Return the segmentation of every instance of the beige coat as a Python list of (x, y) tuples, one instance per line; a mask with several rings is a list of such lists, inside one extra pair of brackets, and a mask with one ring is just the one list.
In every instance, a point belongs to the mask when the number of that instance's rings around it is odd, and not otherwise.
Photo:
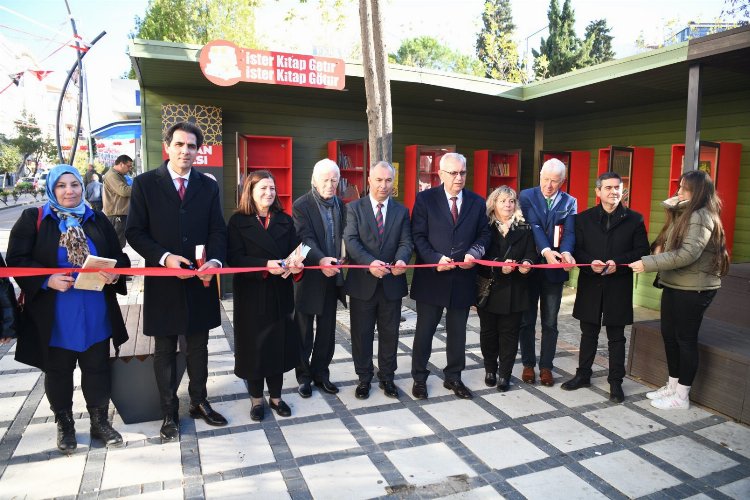
[[(715, 267), (717, 247), (710, 239), (714, 229), (714, 223), (707, 209), (703, 208), (695, 212), (691, 215), (687, 231), (681, 246), (677, 248), (671, 248), (665, 247), (660, 254), (642, 257), (645, 271), (650, 272), (659, 271), (659, 282), (666, 287), (682, 290), (691, 290), (695, 291), (717, 289), (721, 287), (721, 280)], [(674, 208), (668, 207), (668, 209), (680, 210), (682, 208)]]
[(127, 215), (129, 211), (129, 206), (132, 188), (128, 184), (123, 175), (112, 168), (104, 175), (103, 180), (102, 198), (103, 204), (103, 212), (108, 216), (120, 216)]

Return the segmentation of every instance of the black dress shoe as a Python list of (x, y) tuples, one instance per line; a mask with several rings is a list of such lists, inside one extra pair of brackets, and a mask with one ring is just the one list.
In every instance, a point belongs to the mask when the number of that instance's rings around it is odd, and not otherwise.
[(509, 380), (505, 378), (501, 377), (497, 379), (497, 388), (498, 392), (506, 392), (509, 388)]
[(291, 408), (282, 400), (277, 404), (272, 401), (271, 400), (269, 405), (271, 409), (275, 411), (280, 417), (289, 417), (292, 415)]
[(561, 384), (561, 389), (568, 391), (573, 391), (582, 388), (590, 387), (591, 385), (589, 377), (585, 377), (577, 373), (573, 378), (568, 381)]
[(264, 417), (265, 410), (264, 409), (264, 405), (261, 401), (261, 403), (252, 406), (250, 413), (251, 420), (256, 421), (262, 421)]
[(379, 384), (379, 388), (383, 390), (385, 395), (388, 397), (398, 399), (399, 395), (398, 389), (393, 381), (381, 381)]
[(370, 386), (370, 382), (359, 382), (355, 389), (355, 397), (358, 399), (367, 399), (369, 396)]
[(228, 422), (222, 415), (214, 410), (207, 401), (201, 402), (203, 403), (195, 404), (191, 403), (189, 410), (189, 414), (193, 419), (202, 418), (208, 425), (215, 426), (225, 426)]
[(456, 396), (462, 399), (472, 399), (473, 395), (469, 389), (459, 379), (454, 381), (445, 381), (443, 385), (446, 389), (452, 390)]
[(624, 403), (625, 396), (622, 388), (622, 384), (619, 382), (610, 383), (610, 396), (609, 401), (616, 403)]
[(178, 420), (173, 417), (172, 413), (164, 417), (162, 425), (160, 429), (160, 436), (163, 441), (173, 441), (177, 439), (179, 435)]
[(485, 379), (485, 384), (489, 387), (494, 387), (497, 383), (497, 378), (496, 373), (492, 372), (486, 372)]
[(304, 382), (299, 385), (298, 390), (299, 395), (303, 398), (309, 398), (312, 396), (312, 392), (311, 385), (309, 382)]
[(339, 392), (338, 387), (329, 380), (321, 380), (314, 383), (322, 390), (327, 393), (331, 394), (335, 394)]
[(418, 382), (416, 381), (413, 383), (412, 394), (416, 399), (421, 400), (428, 398), (428, 394), (426, 384), (425, 382)]

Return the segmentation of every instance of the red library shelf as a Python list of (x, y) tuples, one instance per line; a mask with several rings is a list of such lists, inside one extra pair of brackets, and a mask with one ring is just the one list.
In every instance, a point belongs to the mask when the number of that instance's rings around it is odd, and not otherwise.
[(286, 137), (245, 135), (237, 133), (237, 177), (238, 181), (237, 200), (238, 204), (242, 186), (249, 173), (259, 170), (269, 170), (275, 178), (277, 195), (285, 212), (291, 215), (292, 205), (291, 195), (277, 193), (292, 193), (292, 137)]
[(477, 150), (474, 154), (474, 191), (481, 196), (487, 196), (496, 188), (502, 185), (506, 185), (518, 192), (518, 174), (520, 167), (521, 149), (514, 150), (498, 151), (488, 150)]
[(455, 152), (455, 145), (432, 146), (426, 145), (410, 145), (405, 147), (405, 172), (404, 203), (411, 212), (417, 193), (441, 184), (438, 171), (440, 160), (445, 153)]
[(369, 159), (367, 140), (336, 140), (328, 142), (328, 158), (336, 162), (339, 167), (341, 175), (337, 194), (347, 203), (363, 196), (367, 193), (367, 177), (369, 172), (368, 163)]
[(647, 231), (649, 229), (651, 206), (653, 173), (654, 167), (654, 148), (644, 147), (633, 147), (612, 146), (598, 150), (598, 175), (608, 171), (617, 172), (623, 179), (623, 189), (622, 204), (642, 214)]
[(561, 189), (577, 199), (577, 203), (578, 211), (581, 212), (588, 208), (588, 204), (590, 168), (590, 152), (586, 151), (548, 151), (542, 150), (540, 153), (540, 169), (542, 164), (550, 159), (555, 158), (563, 162), (567, 168), (566, 180)]
[[(715, 182), (717, 192), (722, 202), (721, 220), (724, 227), (728, 253), (732, 254), (736, 217), (740, 171), (740, 161), (742, 146), (738, 143), (700, 141), (700, 147), (698, 168), (707, 172)], [(675, 195), (679, 187), (679, 179), (682, 174), (684, 161), (685, 148), (684, 144), (676, 144), (672, 146), (670, 167), (669, 196)]]

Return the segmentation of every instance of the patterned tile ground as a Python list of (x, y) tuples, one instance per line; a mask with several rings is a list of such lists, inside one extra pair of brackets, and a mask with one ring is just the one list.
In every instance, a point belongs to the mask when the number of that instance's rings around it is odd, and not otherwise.
[[(187, 386), (184, 378), (179, 391), (182, 405), (179, 443), (162, 444), (158, 437), (159, 421), (125, 425), (114, 408), (112, 420), (127, 442), (121, 447), (107, 450), (98, 442), (90, 443), (85, 403), (78, 386), (74, 403), (79, 449), (68, 458), (55, 450), (55, 426), (43, 390), (43, 379), (40, 372), (13, 361), (14, 345), (0, 348), (0, 498), (129, 498), (158, 499), (203, 498), (323, 499), (332, 498), (439, 498), (454, 499), (519, 498), (750, 498), (750, 428), (695, 406), (688, 412), (664, 413), (650, 407), (644, 394), (649, 388), (634, 380), (625, 380), (626, 404), (613, 406), (608, 400), (606, 338), (601, 340), (591, 388), (572, 392), (560, 391), (559, 383), (572, 375), (577, 365), (578, 323), (570, 317), (574, 292), (566, 291), (560, 317), (560, 337), (555, 373), (558, 384), (550, 388), (521, 383), (519, 362), (514, 368), (511, 390), (503, 394), (485, 386), (476, 313), (471, 314), (468, 324), (465, 382), (477, 395), (472, 401), (459, 400), (441, 386), (445, 358), (445, 330), (437, 331), (430, 360), (429, 399), (421, 402), (411, 398), (411, 346), (416, 315), (413, 302), (405, 299), (396, 382), (402, 392), (398, 400), (387, 398), (374, 383), (368, 400), (355, 399), (356, 377), (352, 366), (348, 310), (338, 311), (337, 344), (330, 373), (342, 390), (335, 397), (314, 389), (312, 399), (298, 397), (293, 374), (285, 374), (283, 397), (293, 409), (292, 418), (279, 418), (266, 407), (266, 417), (260, 424), (249, 419), (249, 400), (244, 382), (233, 376), (232, 300), (225, 300), (223, 327), (212, 331), (209, 349), (209, 396), (214, 407), (230, 419), (228, 428), (214, 428), (186, 416)], [(142, 303), (142, 279), (129, 281), (130, 293), (120, 301), (124, 304)], [(655, 317), (653, 311), (637, 310), (638, 319)]]

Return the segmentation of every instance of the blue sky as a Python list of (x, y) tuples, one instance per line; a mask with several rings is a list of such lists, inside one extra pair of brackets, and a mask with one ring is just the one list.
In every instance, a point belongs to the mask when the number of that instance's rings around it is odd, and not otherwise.
[[(583, 34), (585, 26), (594, 19), (606, 18), (615, 38), (614, 43), (618, 58), (634, 54), (634, 42), (642, 30), (649, 41), (659, 41), (664, 35), (661, 29), (667, 20), (676, 19), (683, 25), (691, 20), (712, 21), (719, 17), (725, 5), (725, 0), (573, 0), (579, 36)], [(89, 40), (105, 29), (107, 34), (86, 57), (89, 77), (89, 91), (93, 109), (101, 102), (105, 102), (109, 79), (118, 77), (129, 69), (129, 59), (126, 54), (128, 33), (133, 29), (135, 16), (145, 13), (148, 0), (68, 0), (83, 38)], [(424, 35), (430, 35), (465, 53), (472, 53), (477, 33), (481, 25), (482, 0), (385, 0), (384, 5), (386, 42), (390, 51), (395, 51), (403, 38)], [(272, 49), (310, 53), (315, 49), (340, 50), (341, 57), (347, 57), (347, 51), (358, 43), (357, 0), (346, 2), (346, 29), (335, 34), (317, 22), (316, 0), (301, 6), (297, 0), (266, 0), (256, 23), (266, 45)], [(64, 0), (4, 0), (0, 6), (0, 35), (10, 42), (28, 47), (38, 62), (62, 45), (71, 33)], [(530, 49), (539, 47), (539, 37), (547, 35), (544, 31), (534, 36), (529, 36), (547, 24), (548, 0), (512, 0), (513, 17), (517, 27), (516, 35), (521, 53), (525, 50), (527, 36)], [(39, 64), (42, 68), (59, 70), (70, 66), (75, 56), (73, 50), (64, 48)], [(290, 8), (295, 8), (305, 29), (297, 29), (281, 21)]]

